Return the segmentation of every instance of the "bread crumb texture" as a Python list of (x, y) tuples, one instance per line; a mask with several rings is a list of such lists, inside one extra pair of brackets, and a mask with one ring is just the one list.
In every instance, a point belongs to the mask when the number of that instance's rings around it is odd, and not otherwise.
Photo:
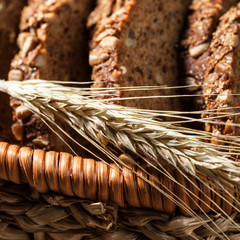
[[(167, 1), (163, 0), (144, 1), (128, 0), (109, 1), (99, 0), (96, 8), (90, 15), (88, 19), (88, 26), (91, 31), (92, 38), (90, 44), (91, 51), (89, 58), (90, 65), (93, 67), (92, 78), (94, 81), (93, 88), (109, 87), (114, 88), (108, 95), (100, 96), (100, 98), (123, 98), (159, 95), (175, 94), (175, 91), (158, 90), (150, 91), (122, 91), (118, 89), (119, 87), (134, 86), (175, 86), (178, 78), (177, 46), (184, 23), (189, 1), (183, 0), (176, 1), (172, 0)], [(138, 99), (134, 100), (114, 101), (120, 104), (133, 107), (163, 110), (175, 110), (179, 108), (178, 100), (171, 98), (157, 98), (153, 99), (142, 100)]]

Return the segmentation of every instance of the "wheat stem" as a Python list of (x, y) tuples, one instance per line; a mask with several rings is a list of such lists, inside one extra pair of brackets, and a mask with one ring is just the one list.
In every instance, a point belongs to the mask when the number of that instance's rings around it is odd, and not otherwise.
[(46, 118), (54, 121), (57, 114), (61, 113), (62, 118), (75, 128), (82, 135), (86, 134), (97, 142), (100, 142), (100, 133), (112, 144), (120, 149), (123, 147), (137, 154), (149, 159), (154, 163), (163, 160), (174, 166), (179, 166), (187, 172), (193, 175), (197, 174), (196, 169), (208, 176), (218, 181), (222, 178), (232, 182), (239, 182), (240, 178), (240, 163), (231, 159), (226, 155), (213, 148), (210, 148), (208, 144), (193, 138), (193, 135), (180, 133), (177, 128), (170, 124), (166, 125), (160, 121), (154, 120), (155, 115), (147, 114), (143, 114), (140, 110), (110, 104), (106, 104), (81, 95), (79, 89), (72, 87), (63, 86), (41, 80), (31, 80), (27, 81), (21, 82), (10, 81), (12, 82), (0, 81), (0, 90), (24, 102), (35, 113), (40, 111)]

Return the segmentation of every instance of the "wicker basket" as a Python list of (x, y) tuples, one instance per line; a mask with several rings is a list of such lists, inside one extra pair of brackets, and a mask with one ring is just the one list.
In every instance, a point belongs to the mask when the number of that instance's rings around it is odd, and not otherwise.
[[(115, 164), (107, 165), (101, 162), (90, 159), (84, 159), (80, 157), (74, 157), (67, 153), (47, 152), (9, 144), (13, 141), (7, 131), (2, 131), (1, 139), (5, 141), (0, 143), (0, 206), (1, 210), (0, 239), (24, 239), (34, 239), (38, 240), (55, 239), (142, 239), (240, 239), (238, 223), (240, 222), (240, 214), (232, 208), (230, 197), (227, 202), (217, 198), (212, 191), (192, 177), (194, 182), (209, 197), (200, 196), (203, 202), (199, 202), (202, 212), (194, 206), (193, 196), (186, 195), (183, 190), (171, 181), (158, 174), (153, 170), (148, 170), (162, 183), (158, 187), (170, 195), (170, 200), (160, 192), (125, 168), (119, 171)], [(195, 217), (189, 215), (182, 206), (176, 206), (172, 193), (174, 193), (196, 212)], [(189, 181), (180, 175), (175, 169), (170, 169), (172, 176), (193, 192), (196, 191)], [(216, 212), (211, 212), (209, 198), (214, 198)], [(229, 215), (229, 217), (216, 213), (220, 207)], [(142, 170), (134, 168), (141, 177), (145, 174)], [(4, 127), (10, 131), (9, 122), (4, 122)], [(149, 178), (149, 182), (155, 184), (155, 179)]]

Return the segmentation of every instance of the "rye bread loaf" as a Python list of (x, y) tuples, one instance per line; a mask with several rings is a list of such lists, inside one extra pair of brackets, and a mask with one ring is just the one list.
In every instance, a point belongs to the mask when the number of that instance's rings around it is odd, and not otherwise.
[[(93, 1), (87, 0), (39, 0), (41, 1), (30, 0), (28, 6), (23, 9), (21, 20), (20, 29), (20, 33), (18, 37), (18, 43), (20, 50), (11, 63), (11, 69), (8, 75), (9, 80), (16, 80), (20, 81), (30, 79), (60, 80), (65, 81), (83, 81), (85, 82), (90, 80), (90, 68), (88, 64), (88, 42), (86, 26), (86, 20), (92, 6)], [(11, 105), (14, 111), (13, 117), (15, 122), (12, 128), (15, 137), (25, 145), (33, 147), (48, 149), (54, 147), (55, 150), (65, 151), (63, 143), (52, 133), (48, 129), (43, 123), (38, 116), (32, 114), (25, 107), (21, 106), (21, 102), (11, 99)]]
[[(186, 0), (156, 0), (150, 1), (142, 0), (138, 1), (134, 0), (122, 0), (114, 1), (99, 0), (95, 9), (90, 15), (88, 19), (88, 26), (91, 31), (90, 53), (89, 60), (90, 64), (93, 68), (92, 77), (94, 81), (93, 88), (112, 87), (116, 90), (110, 92), (110, 97), (122, 98), (131, 97), (175, 94), (175, 91), (130, 91), (120, 91), (117, 87), (144, 86), (159, 86), (163, 85), (172, 86), (176, 86), (178, 75), (178, 55), (177, 46), (186, 15), (186, 12), (190, 1)], [(164, 110), (176, 110), (180, 108), (177, 100), (173, 98), (167, 98), (159, 99), (135, 100), (127, 100), (115, 102), (128, 106), (142, 108)], [(109, 96), (102, 95), (98, 98), (109, 98)]]
[[(219, 18), (232, 6), (238, 1), (235, 0), (194, 0), (190, 7), (191, 12), (188, 18), (188, 25), (186, 30), (181, 41), (182, 54), (180, 63), (182, 63), (181, 65), (182, 85), (191, 85), (191, 87), (186, 89), (189, 93), (202, 94), (202, 85), (206, 74), (207, 64), (207, 59), (209, 55), (209, 47), (212, 37), (213, 32), (215, 31), (217, 26), (219, 22)], [(189, 107), (196, 110), (200, 110), (204, 109), (204, 99), (200, 97), (196, 97), (193, 102), (191, 97), (190, 101), (189, 99), (190, 104), (185, 102), (186, 108)]]
[[(12, 57), (16, 54), (17, 50), (16, 37), (17, 37), (19, 21), (20, 21), (20, 14), (23, 7), (26, 1), (24, 0), (0, 0), (0, 79), (7, 79), (7, 75), (9, 70)], [(11, 112), (9, 104), (9, 98), (7, 94), (0, 93), (0, 102), (1, 100), (0, 110), (2, 118), (4, 118), (4, 121), (0, 121), (1, 140), (5, 140), (10, 138), (11, 142), (14, 140), (11, 137), (10, 125), (11, 123)]]
[[(207, 62), (207, 68), (203, 86), (203, 93), (205, 98), (206, 110), (210, 111), (209, 114), (202, 114), (205, 118), (216, 117), (212, 120), (215, 124), (206, 123), (205, 130), (213, 133), (213, 142), (216, 142), (216, 137), (222, 134), (227, 135), (239, 135), (239, 128), (232, 125), (240, 122), (239, 111), (240, 98), (239, 95), (232, 95), (235, 94), (239, 94), (240, 83), (239, 78), (239, 73), (238, 69), (240, 65), (240, 59), (239, 55), (240, 51), (240, 2), (236, 7), (232, 7), (226, 14), (222, 16), (220, 23), (216, 31), (213, 35), (213, 38), (209, 50), (209, 56)], [(225, 116), (220, 114), (225, 113)]]

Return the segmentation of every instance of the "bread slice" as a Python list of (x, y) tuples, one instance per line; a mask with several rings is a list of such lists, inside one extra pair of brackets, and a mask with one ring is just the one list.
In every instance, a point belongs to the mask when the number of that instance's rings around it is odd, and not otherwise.
[[(126, 98), (131, 97), (175, 94), (175, 91), (121, 91), (117, 87), (144, 86), (176, 86), (178, 77), (178, 55), (177, 46), (184, 23), (188, 6), (190, 1), (186, 0), (154, 0), (150, 1), (142, 0), (138, 1), (134, 0), (122, 0), (114, 1), (99, 0), (95, 9), (90, 15), (88, 19), (88, 26), (91, 30), (91, 40), (90, 44), (91, 50), (89, 60), (90, 64), (93, 68), (92, 77), (94, 81), (93, 88), (105, 87), (114, 89), (108, 96), (103, 95), (99, 98)], [(127, 106), (149, 109), (172, 110), (180, 109), (178, 103), (173, 98), (153, 99), (116, 101), (116, 102)]]
[[(0, 79), (7, 79), (7, 75), (10, 67), (11, 60), (17, 51), (16, 37), (17, 37), (19, 21), (20, 21), (20, 14), (23, 7), (25, 3), (25, 0), (0, 0)], [(5, 140), (3, 141), (9, 140), (13, 141), (11, 138), (10, 123), (11, 125), (11, 111), (9, 105), (9, 98), (7, 94), (0, 93), (0, 99), (1, 103), (0, 107), (1, 117), (4, 118), (4, 121), (0, 121), (0, 134), (1, 132), (0, 140)]]
[[(233, 123), (240, 123), (240, 118), (238, 113), (239, 111), (240, 99), (239, 95), (232, 95), (235, 94), (239, 94), (240, 82), (239, 70), (240, 62), (240, 18), (240, 2), (236, 7), (232, 7), (226, 14), (222, 16), (220, 23), (213, 37), (209, 50), (209, 57), (207, 61), (207, 65), (206, 76), (204, 80), (203, 91), (205, 98), (206, 110), (212, 111), (208, 114), (204, 114), (203, 117), (216, 117), (212, 120), (214, 124), (207, 123), (205, 129), (209, 132), (213, 132), (213, 142), (217, 142), (216, 137), (222, 134), (229, 135), (239, 135), (239, 127), (233, 126)], [(221, 113), (226, 113), (224, 117)], [(223, 108), (229, 108), (224, 110)]]
[[(181, 71), (182, 85), (186, 86), (190, 85), (192, 86), (186, 89), (188, 93), (201, 94), (202, 92), (202, 86), (206, 72), (207, 66), (207, 59), (209, 55), (209, 47), (212, 37), (213, 32), (215, 31), (217, 26), (219, 22), (219, 18), (232, 6), (238, 1), (235, 0), (194, 0), (190, 7), (191, 12), (188, 18), (188, 25), (186, 30), (181, 41), (181, 45), (182, 51), (180, 63), (181, 63)], [(185, 110), (204, 110), (204, 99), (201, 97), (195, 97), (194, 99), (187, 98), (185, 103), (184, 101)]]
[(18, 31), (18, 26), (19, 24), (21, 11), (26, 1), (24, 0), (20, 0), (16, 1), (12, 0), (0, 0), (0, 78), (5, 79), (7, 78), (8, 70), (9, 72), (10, 64), (11, 60), (16, 52), (17, 52), (16, 39)]
[[(16, 80), (20, 81), (30, 79), (60, 80), (65, 81), (80, 81), (85, 82), (90, 80), (90, 68), (88, 64), (88, 42), (86, 26), (86, 19), (92, 7), (93, 0), (46, 0), (36, 1), (30, 0), (28, 6), (23, 10), (20, 27), (20, 33), (18, 37), (18, 43), (20, 50), (11, 63), (11, 70), (8, 75), (9, 80)], [(16, 138), (21, 141), (26, 145), (33, 147), (39, 147), (48, 149), (54, 146), (58, 146), (60, 151), (64, 150), (58, 141), (62, 142), (52, 134), (36, 115), (32, 115), (26, 108), (22, 107), (20, 102), (13, 99), (10, 103), (14, 110), (14, 117), (15, 124), (11, 127)]]

